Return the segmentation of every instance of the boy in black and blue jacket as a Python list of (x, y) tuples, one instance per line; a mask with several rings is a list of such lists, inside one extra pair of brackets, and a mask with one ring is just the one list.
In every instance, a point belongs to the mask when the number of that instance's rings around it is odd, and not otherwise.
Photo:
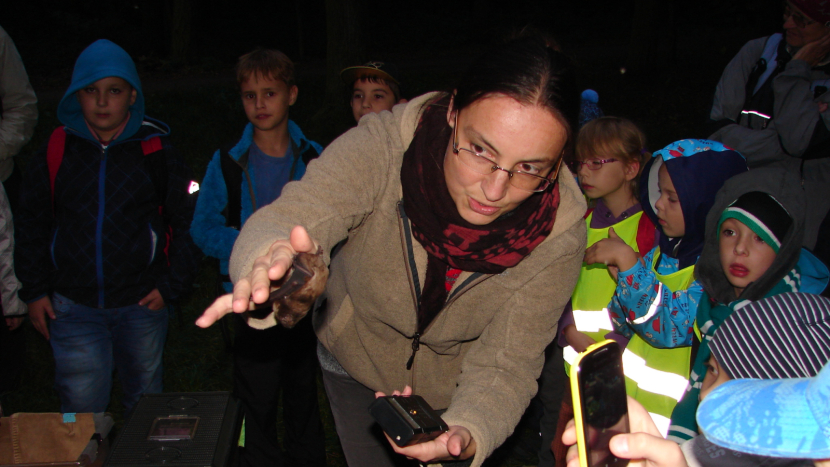
[[(321, 146), (305, 137), (299, 127), (288, 118), (290, 106), (296, 101), (298, 89), (294, 82), (294, 65), (284, 53), (274, 50), (258, 49), (241, 57), (237, 65), (237, 78), (244, 110), (249, 121), (240, 139), (228, 149), (216, 150), (203, 181), (191, 229), (194, 240), (206, 255), (219, 259), (224, 292), (232, 292), (233, 286), (228, 275), (228, 264), (235, 241), (242, 226), (257, 209), (274, 201), (288, 182), (302, 178), (307, 163), (322, 152)], [(242, 316), (235, 314), (234, 373), (234, 393), (241, 400), (245, 417), (245, 441), (240, 453), (240, 466), (326, 466), (324, 434), (318, 408), (316, 383), (317, 373), (316, 341), (309, 318), (302, 320), (292, 329), (277, 326), (262, 330), (249, 327)], [(285, 432), (283, 454), (277, 438), (277, 415), (281, 394)]]
[(50, 341), (56, 361), (56, 387), (60, 395), (62, 412), (105, 412), (109, 401), (113, 368), (117, 368), (124, 391), (123, 403), (129, 412), (143, 392), (162, 392), (162, 353), (167, 330), (167, 306), (190, 288), (201, 256), (188, 233), (195, 201), (191, 191), (190, 171), (169, 142), (169, 128), (163, 123), (144, 116), (144, 96), (134, 62), (122, 48), (107, 40), (97, 40), (81, 53), (74, 67), (72, 81), (58, 108), (58, 117), (65, 126), (56, 129), (48, 143), (28, 164), (21, 191), (21, 206), (16, 221), (16, 261), (23, 288), (19, 295), (26, 302), (34, 327)]

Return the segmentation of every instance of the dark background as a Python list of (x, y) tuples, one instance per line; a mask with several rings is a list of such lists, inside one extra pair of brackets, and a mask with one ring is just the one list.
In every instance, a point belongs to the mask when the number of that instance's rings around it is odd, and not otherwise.
[[(605, 113), (629, 117), (644, 127), (656, 149), (676, 139), (699, 135), (715, 84), (725, 64), (746, 41), (781, 29), (781, 0), (705, 0), (694, 2), (643, 0), (604, 1), (506, 0), (393, 2), (374, 0), (198, 1), (192, 0), (87, 0), (83, 2), (60, 2), (51, 0), (5, 1), (1, 24), (14, 39), (42, 101), (56, 101), (67, 86), (75, 58), (92, 41), (105, 37), (121, 45), (134, 57), (147, 89), (198, 88), (218, 81), (233, 86), (232, 68), (238, 56), (258, 46), (280, 48), (297, 62), (301, 94), (300, 105), (307, 121), (299, 123), (325, 144), (348, 126), (337, 70), (372, 59), (394, 61), (403, 72), (404, 93), (409, 97), (434, 88), (450, 88), (456, 75), (491, 44), (529, 24), (553, 35), (578, 64), (583, 87), (597, 89)], [(315, 96), (311, 100), (303, 84), (316, 83)], [(153, 108), (153, 102), (148, 100), (148, 113), (164, 120)]]
[[(492, 44), (529, 25), (553, 35), (576, 63), (581, 87), (597, 89), (604, 113), (631, 118), (645, 131), (652, 151), (681, 138), (701, 137), (715, 86), (724, 67), (746, 41), (781, 30), (781, 0), (751, 0), (682, 2), (678, 0), (563, 1), (431, 0), (400, 3), (376, 0), (291, 0), (281, 1), (109, 0), (59, 1), (49, 0), (2, 0), (0, 24), (16, 42), (39, 100), (39, 121), (31, 142), (20, 152), (16, 162), (23, 167), (58, 124), (54, 111), (69, 82), (74, 61), (80, 52), (96, 39), (107, 38), (122, 46), (135, 59), (142, 81), (148, 114), (169, 124), (173, 143), (184, 156), (200, 181), (215, 149), (237, 139), (246, 121), (232, 70), (238, 57), (258, 46), (281, 49), (296, 61), (300, 97), (289, 113), (309, 137), (325, 145), (354, 123), (338, 70), (370, 60), (394, 61), (400, 69), (405, 98), (433, 90), (450, 90), (460, 74)], [(227, 391), (232, 388), (232, 360), (217, 325), (205, 330), (191, 324), (215, 297), (217, 263), (205, 258), (191, 296), (171, 306), (171, 323), (164, 354), (164, 385), (167, 392)], [(27, 321), (20, 330), (25, 334), (26, 352), (17, 389), (0, 394), (4, 412), (58, 412), (51, 348)], [(515, 435), (485, 465), (492, 467), (535, 466), (538, 427), (524, 421)], [(318, 392), (326, 428), (328, 463), (337, 467), (345, 465), (323, 390)], [(110, 409), (119, 428), (124, 417), (117, 378)]]

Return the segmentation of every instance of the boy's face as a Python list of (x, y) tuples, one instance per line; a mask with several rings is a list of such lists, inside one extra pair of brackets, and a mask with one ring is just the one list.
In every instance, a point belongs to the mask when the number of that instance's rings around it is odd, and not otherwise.
[(706, 364), (707, 370), (704, 380), (701, 384), (701, 388), (699, 394), (699, 400), (703, 400), (712, 390), (724, 383), (732, 379), (718, 362), (714, 356), (710, 356), (710, 357)]
[(362, 77), (354, 82), (351, 100), (351, 105), (355, 121), (358, 122), (362, 116), (371, 113), (378, 113), (384, 110), (391, 110), (396, 103), (395, 97), (393, 92), (387, 84), (380, 82), (374, 82)]
[(747, 226), (734, 218), (729, 218), (722, 223), (719, 232), (719, 251), (722, 268), (731, 285), (735, 288), (736, 295), (739, 296), (748, 285), (757, 280), (764, 274), (774, 261), (776, 257), (774, 250)]
[(678, 196), (668, 172), (665, 163), (659, 168), (658, 179), (658, 185), (660, 192), (660, 197), (655, 204), (657, 211), (657, 216), (664, 232), (667, 236), (672, 238), (681, 237), (685, 234), (685, 223), (681, 206)]
[(76, 94), (85, 120), (95, 131), (100, 140), (107, 141), (111, 139), (128, 116), (130, 106), (136, 102), (137, 93), (127, 81), (119, 77), (108, 77), (99, 80), (79, 90)]
[(242, 101), (247, 117), (258, 131), (270, 131), (287, 124), (290, 105), (295, 103), (298, 92), (297, 86), (289, 86), (282, 80), (263, 76), (259, 74), (253, 74), (240, 85)]

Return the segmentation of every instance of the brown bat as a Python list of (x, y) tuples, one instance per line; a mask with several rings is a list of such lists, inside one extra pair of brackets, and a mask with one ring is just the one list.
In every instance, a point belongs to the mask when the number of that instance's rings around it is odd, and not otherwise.
[(322, 247), (318, 247), (317, 253), (300, 253), (294, 256), (292, 268), (282, 281), (275, 281), (268, 301), (249, 311), (250, 316), (256, 319), (263, 319), (273, 311), (276, 319), (281, 325), (287, 328), (292, 328), (306, 315), (325, 288), (329, 272), (323, 260), (323, 252)]

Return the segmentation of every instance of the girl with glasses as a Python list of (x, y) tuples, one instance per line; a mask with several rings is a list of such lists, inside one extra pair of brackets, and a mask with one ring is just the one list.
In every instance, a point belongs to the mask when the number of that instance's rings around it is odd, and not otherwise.
[[(539, 37), (523, 37), (499, 46), (475, 62), (451, 93), (431, 93), (385, 113), (364, 115), (359, 124), (336, 140), (310, 165), (302, 181), (287, 184), (279, 200), (255, 213), (243, 227), (230, 262), (235, 293), (219, 298), (196, 323), (205, 327), (229, 312), (245, 313), (251, 304), (267, 302), (272, 282), (284, 276), (297, 252), (321, 251), (330, 271), (325, 293), (327, 304), (310, 315), (318, 338), (323, 378), (346, 459), (350, 466), (392, 466), (414, 457), (422, 462), (467, 460), (477, 467), (511, 434), (536, 390), (545, 347), (554, 337), (557, 322), (576, 282), (585, 247), (585, 202), (574, 179), (561, 160), (571, 153), (579, 108), (579, 95), (569, 61)], [(449, 430), (430, 442), (400, 448), (385, 439), (366, 409), (378, 393), (395, 394), (417, 394), (442, 413)], [(249, 325), (276, 326), (273, 314), (262, 320), (248, 319)], [(333, 246), (348, 239), (332, 259)]]
[[(580, 129), (576, 143), (576, 170), (583, 192), (594, 204), (586, 218), (589, 247), (608, 238), (619, 239), (619, 242), (601, 242), (602, 247), (613, 248), (620, 245), (645, 255), (655, 244), (655, 225), (643, 213), (638, 197), (637, 183), (641, 168), (651, 155), (645, 151), (645, 136), (634, 123), (626, 119), (608, 116), (592, 120)], [(583, 263), (576, 289), (573, 293), (571, 305), (560, 321), (561, 343), (564, 347), (565, 372), (578, 354), (590, 345), (606, 338), (613, 330), (607, 308), (617, 286), (610, 272), (615, 267), (604, 264), (591, 265)], [(561, 433), (565, 424), (573, 415), (569, 385), (565, 385), (566, 395), (562, 398), (563, 406), (559, 413), (560, 419), (559, 436), (546, 436), (545, 427), (555, 426), (556, 421), (548, 422), (543, 413), (542, 428), (542, 440), (551, 439), (554, 443), (554, 452), (562, 458), (556, 464), (564, 463), (565, 446), (561, 442)], [(556, 397), (545, 397), (545, 393), (557, 390), (547, 381), (562, 381), (558, 378), (542, 378), (540, 389), (541, 401), (556, 400)], [(563, 372), (561, 361), (546, 361), (545, 370)], [(545, 407), (545, 414), (557, 412), (555, 407)]]

